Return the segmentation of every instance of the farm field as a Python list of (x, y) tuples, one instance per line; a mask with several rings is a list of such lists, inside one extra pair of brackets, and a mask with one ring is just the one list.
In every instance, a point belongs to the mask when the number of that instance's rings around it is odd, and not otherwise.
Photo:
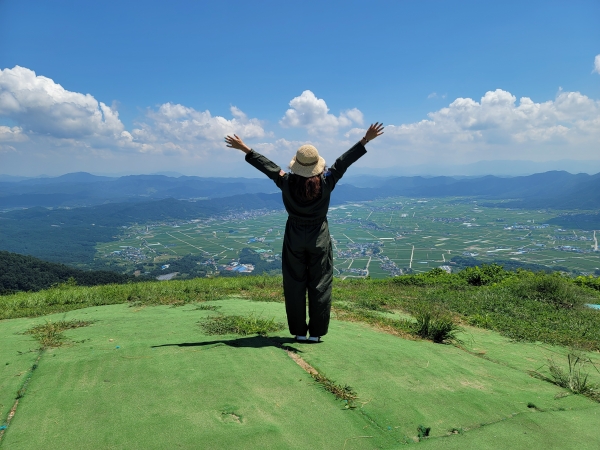
[[(392, 198), (383, 200), (332, 206), (328, 215), (334, 250), (335, 277), (343, 278), (363, 277), (382, 278), (410, 272), (424, 272), (440, 266), (452, 266), (451, 259), (456, 256), (473, 257), (483, 262), (491, 263), (497, 260), (512, 260), (516, 262), (542, 265), (561, 270), (577, 271), (584, 274), (594, 273), (600, 266), (600, 261), (595, 232), (561, 228), (547, 223), (549, 219), (568, 211), (518, 210), (503, 208), (500, 201), (493, 207), (480, 205), (481, 201), (466, 198), (423, 199)], [(251, 248), (271, 260), (278, 260), (287, 216), (284, 211), (253, 211), (205, 220), (144, 224), (124, 229), (118, 240), (98, 246), (98, 257), (115, 259), (129, 269), (137, 264), (165, 262), (189, 254), (206, 257), (203, 263), (213, 272), (237, 259), (242, 248)]]

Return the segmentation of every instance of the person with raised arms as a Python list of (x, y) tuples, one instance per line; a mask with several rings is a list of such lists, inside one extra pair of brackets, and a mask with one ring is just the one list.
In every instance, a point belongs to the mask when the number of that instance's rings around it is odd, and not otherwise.
[[(276, 164), (250, 148), (236, 134), (224, 137), (227, 147), (244, 151), (246, 161), (273, 180), (282, 193), (283, 203), (288, 214), (282, 249), (282, 271), (285, 302), (289, 331), (300, 342), (321, 342), (321, 337), (327, 334), (330, 320), (331, 298), (333, 275), (333, 253), (327, 218), (331, 193), (350, 165), (355, 162), (366, 153), (366, 144), (383, 133), (383, 125), (377, 122), (369, 127), (362, 139), (337, 159), (333, 165), (326, 169), (324, 160), (313, 145), (303, 145), (298, 149), (289, 166), (291, 172), (286, 173)], [(306, 302), (307, 292), (309, 320), (307, 324), (306, 315)]]

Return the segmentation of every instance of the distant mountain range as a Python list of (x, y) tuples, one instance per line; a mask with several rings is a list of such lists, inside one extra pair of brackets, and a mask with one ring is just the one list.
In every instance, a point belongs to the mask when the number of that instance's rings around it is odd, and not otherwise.
[(442, 175), (451, 176), (471, 177), (475, 176), (479, 177), (491, 174), (498, 176), (524, 176), (548, 171), (563, 170), (572, 173), (580, 173), (595, 174), (600, 172), (600, 160), (575, 160), (563, 159), (550, 161), (508, 160), (493, 160), (479, 161), (467, 164), (437, 164), (433, 162), (425, 164), (409, 166), (409, 165), (384, 168), (358, 168), (352, 173), (385, 176), (438, 176)]
[(81, 171), (53, 178), (36, 178), (17, 181), (0, 181), (0, 209), (41, 206), (46, 207), (65, 207), (88, 206), (111, 202), (145, 201), (169, 198), (186, 199), (227, 197), (234, 195), (257, 193), (271, 193), (277, 190), (272, 181), (266, 178), (226, 178), (170, 177), (162, 175), (136, 175), (113, 178), (93, 175)]
[[(0, 209), (28, 208), (38, 206), (55, 208), (99, 205), (106, 203), (142, 202), (171, 198), (183, 200), (224, 198), (242, 194), (277, 193), (277, 189), (272, 181), (266, 178), (228, 178), (170, 177), (163, 175), (135, 175), (116, 178), (92, 175), (83, 171), (52, 178), (41, 178), (0, 182)], [(532, 175), (515, 177), (488, 176), (473, 178), (461, 178), (444, 176), (434, 177), (400, 177), (350, 176), (342, 180), (332, 199), (335, 203), (366, 200), (394, 196), (423, 197), (471, 196), (483, 199), (511, 199), (507, 206), (515, 207), (567, 209), (600, 209), (600, 175), (572, 174), (565, 171), (551, 171)]]
[(356, 187), (349, 184), (339, 186), (336, 201), (369, 200), (373, 198), (395, 196), (420, 197), (459, 197), (463, 196), (476, 197), (483, 200), (510, 200), (504, 204), (508, 207), (593, 210), (600, 207), (600, 175), (572, 174), (562, 171), (553, 171), (527, 176), (506, 178), (491, 176), (458, 179), (451, 177), (399, 177), (384, 179), (375, 187)]

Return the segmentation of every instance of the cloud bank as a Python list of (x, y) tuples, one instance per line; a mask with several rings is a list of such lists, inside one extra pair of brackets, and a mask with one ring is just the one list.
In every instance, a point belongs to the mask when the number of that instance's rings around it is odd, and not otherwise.
[[(47, 168), (50, 155), (57, 173), (80, 170), (108, 172), (117, 165), (125, 171), (142, 171), (175, 170), (206, 175), (250, 175), (241, 158), (236, 162), (239, 172), (221, 169), (233, 161), (232, 150), (224, 148), (223, 137), (228, 134), (238, 134), (257, 150), (268, 155), (284, 167), (300, 144), (310, 142), (317, 146), (329, 162), (361, 138), (366, 126), (362, 112), (354, 105), (334, 115), (325, 101), (308, 89), (289, 101), (287, 111), (283, 107), (277, 123), (249, 117), (237, 107), (230, 106), (231, 118), (222, 117), (181, 104), (167, 103), (146, 109), (128, 130), (122, 122), (116, 108), (96, 99), (93, 95), (69, 91), (49, 78), (35, 74), (32, 70), (18, 66), (0, 71), (0, 156), (4, 173), (22, 171), (23, 167)], [(483, 160), (506, 159), (544, 161), (556, 159), (598, 159), (600, 152), (600, 102), (578, 92), (559, 91), (554, 99), (538, 102), (528, 97), (517, 98), (507, 90), (495, 89), (487, 92), (479, 99), (457, 98), (445, 107), (428, 113), (425, 119), (397, 125), (387, 124), (385, 134), (369, 145), (369, 157), (358, 163), (371, 167), (388, 168), (395, 165), (428, 164), (459, 164)], [(595, 59), (595, 72), (600, 73), (600, 54)], [(374, 116), (373, 121), (386, 119)]]

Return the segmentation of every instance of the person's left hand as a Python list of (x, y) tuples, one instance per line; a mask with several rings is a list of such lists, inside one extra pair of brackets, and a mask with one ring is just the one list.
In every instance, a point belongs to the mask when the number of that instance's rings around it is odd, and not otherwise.
[(233, 136), (229, 135), (225, 137), (225, 142), (227, 143), (227, 147), (237, 149), (243, 151), (244, 153), (248, 153), (252, 150), (242, 141), (243, 140), (234, 134)]

